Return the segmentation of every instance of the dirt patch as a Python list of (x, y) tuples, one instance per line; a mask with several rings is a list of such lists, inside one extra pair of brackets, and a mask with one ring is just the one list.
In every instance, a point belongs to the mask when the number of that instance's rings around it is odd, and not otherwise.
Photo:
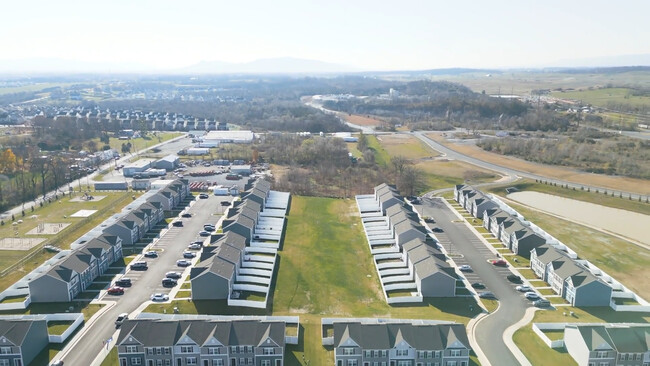
[(43, 238), (5, 238), (0, 241), (0, 250), (29, 250), (47, 239)]
[(53, 235), (57, 234), (71, 224), (67, 223), (40, 223), (33, 229), (27, 232), (28, 235)]
[(538, 192), (528, 191), (524, 192), (517, 192), (506, 196), (513, 200), (538, 209), (560, 216), (565, 217), (573, 221), (600, 228), (646, 244), (650, 244), (650, 239), (647, 234), (647, 224), (650, 223), (650, 216), (625, 210), (607, 207), (595, 204), (552, 195)]
[(380, 126), (383, 122), (383, 121), (373, 118), (369, 116), (353, 115), (348, 115), (341, 112), (341, 116), (348, 122), (356, 125), (363, 126), (370, 126), (368, 127)]
[[(75, 197), (70, 200), (70, 202), (88, 202), (99, 201), (105, 198), (107, 196), (90, 195), (92, 196), (81, 196)], [(92, 199), (89, 198), (92, 197)]]
[(431, 133), (426, 136), (443, 144), (447, 147), (461, 153), (484, 161), (518, 170), (576, 183), (581, 184), (599, 186), (615, 190), (620, 190), (638, 193), (644, 195), (650, 195), (650, 184), (645, 180), (623, 177), (618, 177), (595, 174), (577, 171), (573, 169), (539, 164), (508, 156), (487, 152), (474, 145), (458, 144), (452, 143), (448, 141), (438, 133)]

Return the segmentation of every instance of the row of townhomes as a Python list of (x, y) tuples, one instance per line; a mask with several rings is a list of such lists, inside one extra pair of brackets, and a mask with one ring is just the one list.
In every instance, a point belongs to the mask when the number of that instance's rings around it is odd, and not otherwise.
[(650, 326), (639, 324), (616, 324), (584, 325), (577, 324), (566, 326), (564, 330), (564, 344), (568, 352), (580, 366), (650, 366)]
[(126, 246), (131, 247), (144, 237), (145, 233), (165, 218), (165, 212), (177, 207), (189, 194), (189, 186), (187, 180), (168, 180), (153, 182), (151, 190), (129, 204), (121, 212), (114, 215), (71, 244), (71, 252), (56, 262), (38, 268), (38, 274), (29, 279), (29, 294), (32, 302), (69, 302), (91, 285), (94, 280), (105, 272), (111, 264), (122, 258), (122, 248)]
[(374, 188), (374, 194), (355, 196), (360, 211), (365, 233), (376, 268), (388, 303), (422, 302), (424, 297), (454, 297), (458, 277), (452, 266), (447, 262), (447, 258), (431, 235), (418, 214), (393, 186), (382, 184)]
[(282, 366), (284, 362), (285, 344), (297, 344), (298, 335), (286, 335), (292, 331), (287, 328), (299, 329), (298, 317), (267, 317), (187, 316), (174, 316), (155, 314), (140, 314), (138, 318), (125, 321), (121, 328), (116, 344), (118, 352), (119, 366), (153, 365), (158, 366)]
[(262, 308), (266, 308), (277, 258), (277, 252), (280, 248), (290, 197), (289, 193), (273, 191), (269, 182), (262, 180), (251, 180), (242, 194), (242, 199), (233, 203), (222, 223), (222, 234), (216, 234), (211, 237), (211, 245), (203, 249), (199, 263), (191, 269), (192, 300), (227, 299), (229, 305)]
[(467, 366), (469, 362), (469, 355), (471, 350), (465, 328), (463, 324), (425, 320), (379, 319), (373, 318), (351, 319), (339, 318), (329, 319), (325, 317), (322, 321), (323, 334), (333, 334), (322, 339), (323, 345), (329, 345), (334, 347), (335, 366)]
[(454, 198), (458, 203), (475, 217), (483, 219), (483, 226), (489, 231), (514, 253), (530, 259), (530, 265), (536, 276), (548, 283), (556, 293), (562, 297), (573, 306), (609, 306), (612, 298), (611, 277), (607, 283), (598, 269), (572, 255), (565, 246), (536, 226), (526, 220), (514, 210), (494, 197), (486, 195), (470, 186), (464, 185), (456, 185), (454, 193)]

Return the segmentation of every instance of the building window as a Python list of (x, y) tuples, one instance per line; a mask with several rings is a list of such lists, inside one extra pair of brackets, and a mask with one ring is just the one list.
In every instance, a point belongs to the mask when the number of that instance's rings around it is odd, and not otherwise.
[(262, 360), (261, 362), (261, 366), (271, 366), (271, 361), (269, 360)]
[(171, 354), (171, 347), (165, 347), (164, 350), (165, 354), (167, 355)]
[(397, 349), (396, 352), (396, 356), (408, 356), (408, 349)]
[(440, 358), (441, 356), (441, 351), (435, 351), (435, 358)]
[(154, 349), (149, 347), (147, 347), (146, 350), (147, 355), (153, 355), (154, 353)]
[(353, 359), (349, 359), (348, 361), (347, 359), (347, 366), (358, 366), (357, 360)]
[(425, 355), (427, 354), (423, 351), (417, 351), (417, 357), (421, 359), (426, 357)]
[(5, 359), (0, 359), (0, 366), (9, 366), (9, 360)]
[(197, 365), (197, 358), (195, 357), (187, 357), (186, 360), (186, 365)]
[(382, 358), (386, 358), (387, 356), (387, 350), (381, 350), (381, 356)]
[(131, 358), (131, 365), (139, 365), (143, 364), (140, 362), (143, 361), (139, 358)]
[(10, 354), (11, 352), (11, 347), (0, 347), (0, 354)]
[(125, 346), (125, 353), (137, 353), (137, 346), (127, 346), (129, 345)]
[(368, 358), (373, 357), (371, 356), (372, 352), (371, 350), (364, 350), (364, 357)]
[(165, 366), (171, 366), (171, 360), (167, 359), (166, 361), (165, 359)]
[(453, 357), (460, 357), (461, 355), (461, 350), (456, 350), (452, 349), (451, 351), (450, 349), (450, 356)]
[(156, 353), (157, 355), (161, 355), (162, 353), (162, 348), (160, 347), (156, 347)]
[(210, 347), (206, 350), (208, 350), (208, 354), (220, 354), (219, 348), (217, 347)]
[(354, 348), (345, 347), (347, 348), (343, 348), (343, 354), (346, 355), (353, 355), (355, 354), (354, 349)]
[(600, 361), (599, 366), (610, 366), (610, 363), (608, 362), (601, 362)]
[(156, 365), (159, 366), (163, 366), (163, 361), (159, 359), (156, 361)]
[(374, 358), (378, 358), (379, 356), (379, 350), (374, 350), (373, 352), (373, 356)]
[(397, 362), (397, 366), (412, 366), (412, 361), (408, 360), (400, 360)]
[(193, 350), (193, 346), (181, 346), (180, 349), (180, 353), (193, 353), (194, 349)]
[(246, 346), (246, 352), (249, 353), (253, 353), (253, 346)]
[[(213, 366), (224, 366), (223, 361), (222, 359), (217, 359), (213, 360)], [(263, 364), (262, 362), (262, 366), (264, 366)], [(270, 365), (271, 364), (267, 365), (270, 366)]]
[(457, 362), (455, 361), (448, 361), (446, 364), (446, 366), (456, 366), (457, 364)]
[(237, 347), (235, 346), (231, 346), (230, 349), (231, 349), (231, 353), (237, 353)]
[(266, 355), (271, 355), (275, 354), (275, 349), (271, 347), (267, 347), (263, 348), (263, 354)]
[(598, 351), (596, 357), (597, 358), (606, 358), (608, 353), (605, 351)]

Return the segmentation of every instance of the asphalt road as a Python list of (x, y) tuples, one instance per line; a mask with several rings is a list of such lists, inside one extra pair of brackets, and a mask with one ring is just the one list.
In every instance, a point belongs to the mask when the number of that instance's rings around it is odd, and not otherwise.
[(434, 233), (443, 247), (448, 251), (457, 265), (469, 264), (474, 271), (464, 273), (470, 283), (481, 282), (486, 285), (486, 289), (477, 290), (478, 292), (487, 291), (493, 292), (499, 301), (500, 305), (496, 312), (489, 315), (478, 323), (476, 327), (476, 341), (483, 352), (493, 365), (505, 366), (520, 365), (505, 344), (502, 336), (506, 328), (520, 320), (524, 315), (525, 309), (532, 304), (524, 298), (522, 294), (515, 290), (516, 285), (508, 281), (506, 276), (512, 273), (506, 268), (493, 266), (488, 260), (495, 259), (494, 255), (472, 231), (439, 198), (434, 199), (422, 198), (422, 204), (415, 207), (424, 215), (431, 217), (436, 221), (429, 227), (438, 227), (442, 229), (443, 233)]
[[(597, 189), (601, 191), (605, 190), (607, 188), (582, 184), (578, 184), (566, 181), (554, 179), (544, 176), (517, 170), (503, 166), (483, 161), (455, 151), (427, 137), (424, 132), (415, 131), (417, 132), (411, 132), (412, 135), (418, 138), (432, 148), (452, 159), (464, 161), (483, 168), (498, 172), (504, 175), (513, 176), (525, 177), (525, 178), (542, 180), (558, 184), (559, 185), (567, 185), (579, 189), (582, 187), (588, 187), (595, 191)], [(621, 191), (616, 191), (617, 193), (621, 192), (625, 196), (631, 195), (633, 200), (638, 200), (639, 194)], [(646, 196), (641, 195), (642, 199), (645, 200)], [(611, 189), (606, 190), (611, 191)]]
[[(152, 293), (169, 293), (172, 289), (162, 287), (161, 281), (167, 271), (175, 271), (183, 273), (185, 279), (189, 275), (189, 268), (176, 267), (176, 260), (182, 258), (182, 252), (186, 250), (190, 242), (199, 239), (198, 232), (203, 229), (205, 223), (216, 223), (223, 211), (220, 201), (227, 199), (231, 201), (232, 197), (215, 196), (211, 195), (209, 199), (198, 199), (187, 211), (193, 214), (192, 218), (183, 218), (184, 227), (171, 227), (152, 248), (161, 249), (159, 257), (154, 259), (142, 258), (148, 262), (149, 268), (145, 271), (134, 271), (127, 268), (125, 274), (116, 276), (116, 279), (127, 277), (132, 279), (133, 286), (125, 289), (125, 294), (120, 296), (105, 295), (102, 300), (108, 301), (115, 301), (115, 305), (109, 310), (103, 314), (89, 327), (79, 332), (71, 342), (69, 350), (62, 359), (66, 365), (90, 365), (103, 347), (103, 342), (111, 337), (116, 330), (114, 322), (120, 313), (130, 313), (137, 309), (141, 304), (149, 300)], [(198, 251), (194, 251), (197, 255), (193, 262), (198, 260)]]

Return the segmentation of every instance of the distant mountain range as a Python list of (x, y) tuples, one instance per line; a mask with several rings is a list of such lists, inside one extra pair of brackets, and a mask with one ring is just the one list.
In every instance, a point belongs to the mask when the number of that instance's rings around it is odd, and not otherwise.
[[(258, 74), (326, 74), (349, 73), (365, 73), (362, 69), (340, 64), (290, 57), (261, 59), (249, 62), (235, 63), (216, 61), (204, 61), (185, 67), (173, 69), (158, 69), (135, 63), (119, 63), (91, 62), (44, 58), (12, 60), (0, 60), (0, 74), (26, 75), (43, 74), (83, 74), (90, 73), (113, 74)], [(650, 66), (650, 54), (639, 54), (635, 55), (626, 55), (562, 60), (525, 68), (530, 71), (546, 69), (597, 68), (636, 66)], [(394, 70), (399, 73), (424, 73), (444, 75), (451, 75), (472, 72), (500, 72), (508, 68), (495, 69), (467, 68), (439, 68), (424, 70)], [(393, 71), (365, 71), (369, 74), (378, 74), (394, 72)], [(522, 66), (508, 69), (525, 69)]]

